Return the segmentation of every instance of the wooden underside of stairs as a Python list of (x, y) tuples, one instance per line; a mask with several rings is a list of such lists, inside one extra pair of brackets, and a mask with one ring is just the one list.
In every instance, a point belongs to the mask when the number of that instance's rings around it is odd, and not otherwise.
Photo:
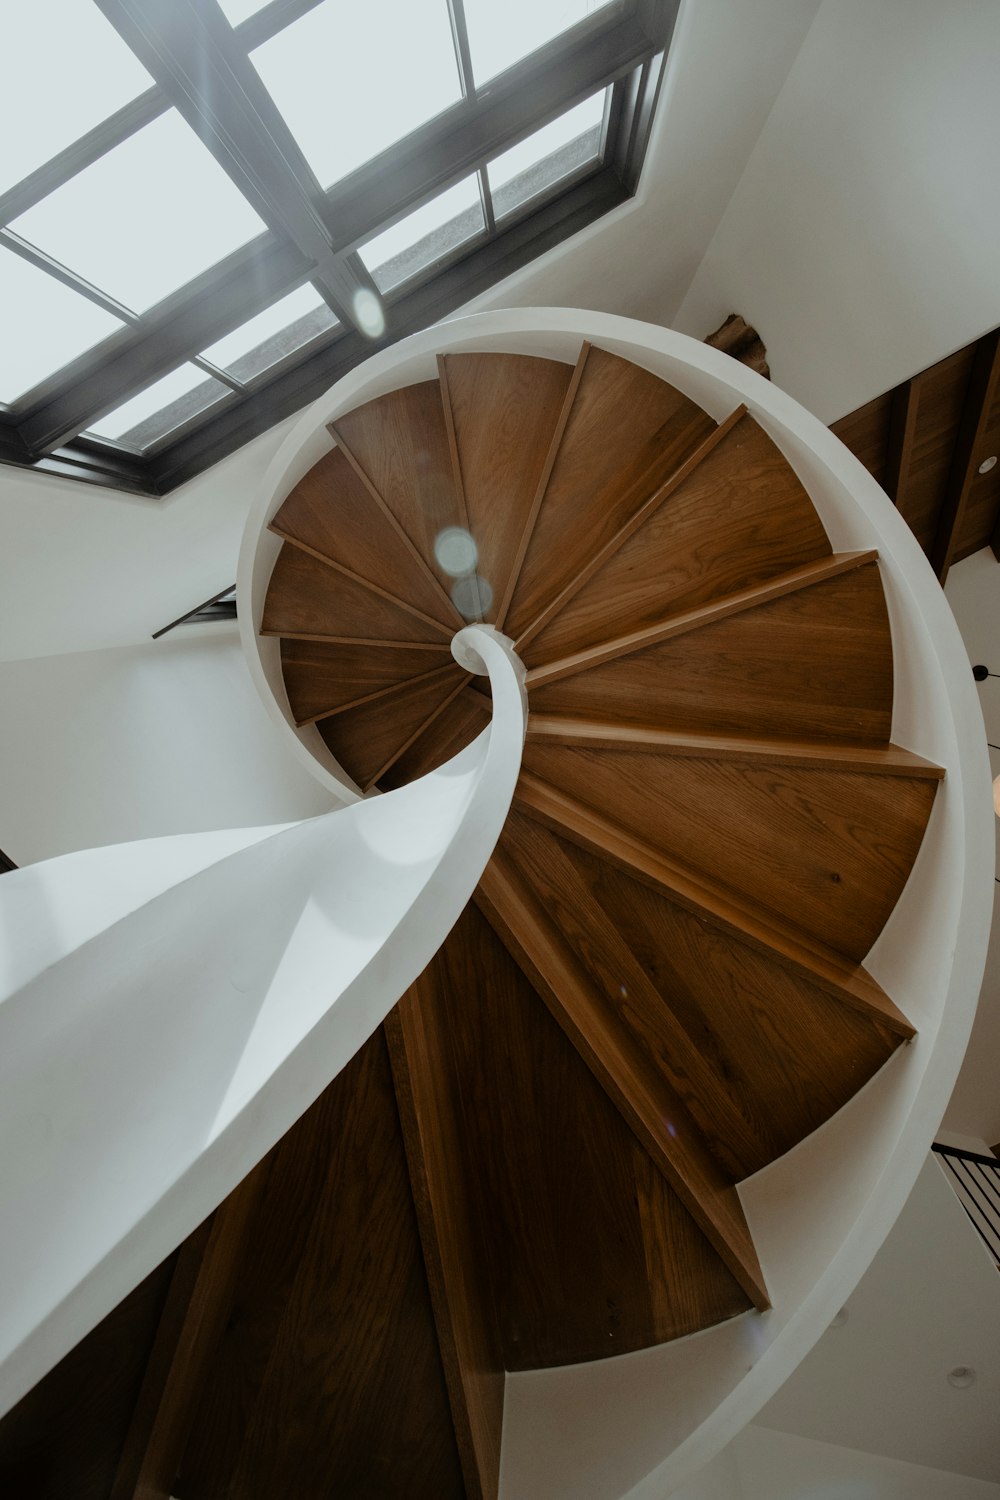
[[(434, 961), (357, 1058), (215, 1216), (90, 1340), (128, 1351), (100, 1389), (107, 1442), (73, 1500), (269, 1500), (275, 1496), (497, 1496), (504, 1372), (596, 1359), (660, 1343), (769, 1304), (736, 1186), (829, 1119), (913, 1031), (862, 965), (910, 875), (942, 772), (890, 741), (893, 677), (889, 622), (875, 553), (834, 554), (806, 491), (766, 431), (740, 407), (720, 424), (647, 370), (585, 344), (575, 366), (515, 355), (446, 355), (436, 378), (386, 395), (336, 421), (332, 447), (287, 497), (271, 525), (283, 542), (265, 602), (263, 633), (278, 637), (289, 704), (298, 724), (312, 724), (361, 790), (389, 790), (438, 766), (489, 725), (489, 692), (450, 658), (450, 637), (471, 617), (509, 633), (528, 667), (529, 731), (513, 812), (473, 901)], [(18, 1462), (44, 1464), (45, 1381), (0, 1427), (0, 1492)]]

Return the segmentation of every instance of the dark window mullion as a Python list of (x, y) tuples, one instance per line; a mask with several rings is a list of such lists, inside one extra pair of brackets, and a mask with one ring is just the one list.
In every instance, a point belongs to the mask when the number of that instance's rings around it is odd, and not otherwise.
[(12, 252), (129, 325), (137, 325), (140, 321), (139, 315), (118, 302), (59, 262), (27, 241), (10, 229), (0, 229), (0, 243)]
[(447, 0), (450, 21), (463, 99), (468, 100), (475, 98), (475, 87), (467, 25), (463, 0)]
[(480, 196), (487, 233), (491, 236), (496, 232), (496, 221), (491, 188), (489, 183), (487, 167), (483, 166), (478, 173), (478, 177)]
[(6, 224), (20, 216), (56, 189), (168, 110), (169, 102), (158, 88), (154, 86), (120, 109), (35, 170), (0, 196), (0, 224)]
[(187, 361), (213, 379), (237, 393), (242, 394), (246, 386), (224, 369), (199, 356), (193, 356)]

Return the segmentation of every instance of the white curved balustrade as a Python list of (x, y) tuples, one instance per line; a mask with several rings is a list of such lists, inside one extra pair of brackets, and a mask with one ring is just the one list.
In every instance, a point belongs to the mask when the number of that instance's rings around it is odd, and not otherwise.
[(509, 642), (488, 627), (471, 626), (458, 633), (453, 648), (462, 665), (490, 676), (494, 705), (493, 724), (452, 761), (407, 787), (289, 826), (168, 837), (76, 853), (10, 873), (0, 883), (0, 914), (4, 935), (0, 975), (0, 1199), (0, 1279), (7, 1290), (0, 1333), (0, 1411), (6, 1410), (220, 1202), (349, 1061), (436, 952), (477, 885), (502, 829), (519, 771), (526, 719), (523, 672)]

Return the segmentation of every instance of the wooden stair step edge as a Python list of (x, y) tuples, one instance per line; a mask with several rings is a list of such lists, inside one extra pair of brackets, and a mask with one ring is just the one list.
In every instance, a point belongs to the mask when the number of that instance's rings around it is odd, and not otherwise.
[(378, 701), (393, 694), (402, 686), (410, 687), (433, 682), (453, 674), (455, 664), (451, 661), (405, 679), (400, 682), (395, 682), (330, 707), (325, 708), (295, 720), (297, 726), (301, 727), (319, 722)]
[(457, 622), (457, 629), (466, 623), (449, 594), (447, 577), (440, 568), (435, 555), (435, 539), (446, 526), (462, 526), (467, 518), (456, 488), (451, 447), (439, 380), (435, 379), (396, 389), (376, 398), (326, 424), (357, 476), (410, 554), (424, 581), (429, 582), (447, 611), (446, 618)]
[(943, 780), (944, 768), (896, 744), (883, 744), (795, 740), (677, 731), (652, 725), (617, 724), (567, 715), (529, 714), (527, 739), (567, 747), (637, 751), (667, 756), (721, 758), (776, 765), (790, 765), (863, 774)]
[(420, 1238), (461, 1465), (469, 1500), (495, 1500), (498, 1493), (505, 1376), (502, 1349), (487, 1290), (482, 1282), (478, 1248), (463, 1184), (457, 1121), (441, 1091), (447, 1071), (434, 1003), (435, 976), (433, 963), (388, 1016), (384, 1025)]
[(775, 955), (802, 977), (896, 1035), (909, 1040), (916, 1030), (864, 968), (772, 915), (755, 909), (750, 902), (709, 884), (702, 876), (695, 876), (610, 821), (530, 773), (522, 772), (515, 794), (516, 805), (533, 818), (647, 884), (689, 910), (707, 918), (734, 937), (768, 955)]
[(541, 687), (644, 649), (664, 641), (713, 624), (813, 585), (877, 562), (877, 551), (870, 550), (833, 555), (794, 569), (748, 589), (741, 590), (705, 605), (670, 616), (656, 625), (615, 638), (602, 644), (529, 670), (526, 676), (526, 688)]
[(610, 1019), (602, 995), (547, 914), (541, 901), (503, 852), (497, 850), (473, 898), (580, 1055), (717, 1254), (756, 1308), (763, 1311), (770, 1306), (764, 1279), (733, 1181), (716, 1162), (678, 1093), (650, 1065), (633, 1041)]
[(740, 405), (704, 439), (695, 450), (639, 507), (604, 546), (596, 550), (593, 555), (519, 634), (516, 643), (519, 650), (523, 650), (570, 602), (580, 591), (620, 550), (624, 545), (725, 439), (738, 425), (747, 414), (747, 407)]
[(764, 1138), (672, 1010), (669, 997), (656, 986), (554, 834), (525, 817), (511, 813), (500, 846), (516, 866), (523, 882), (531, 881), (552, 922), (602, 994), (607, 1008), (619, 1016), (623, 1030), (637, 1037), (683, 1103), (717, 1161), (738, 1181), (754, 1170), (750, 1164), (771, 1158)]
[(705, 411), (666, 380), (608, 350), (595, 346), (589, 350), (542, 497), (533, 514), (533, 525), (505, 622), (506, 632), (515, 638), (565, 585), (714, 430), (715, 422)]

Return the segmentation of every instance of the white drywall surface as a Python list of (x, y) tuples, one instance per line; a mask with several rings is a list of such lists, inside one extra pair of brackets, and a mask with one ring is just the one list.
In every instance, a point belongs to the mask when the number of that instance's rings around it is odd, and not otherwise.
[(19, 866), (75, 850), (160, 835), (289, 822), (329, 810), (335, 799), (293, 761), (254, 689), (233, 623), (186, 627), (143, 646), (0, 663), (0, 846)]
[(774, 380), (824, 421), (831, 422), (1000, 323), (1000, 199), (995, 190), (1000, 108), (995, 69), (1000, 50), (1000, 6), (985, 0), (824, 0), (674, 322), (679, 330), (699, 337), (736, 309), (757, 327), (767, 346)]
[[(740, 1486), (726, 1496), (726, 1500), (1000, 1500), (1000, 1485), (904, 1461), (895, 1460), (833, 1444), (769, 1430), (756, 1424), (749, 1426), (733, 1443)], [(715, 1500), (716, 1491), (709, 1488), (703, 1493), (693, 1489), (690, 1500)]]

